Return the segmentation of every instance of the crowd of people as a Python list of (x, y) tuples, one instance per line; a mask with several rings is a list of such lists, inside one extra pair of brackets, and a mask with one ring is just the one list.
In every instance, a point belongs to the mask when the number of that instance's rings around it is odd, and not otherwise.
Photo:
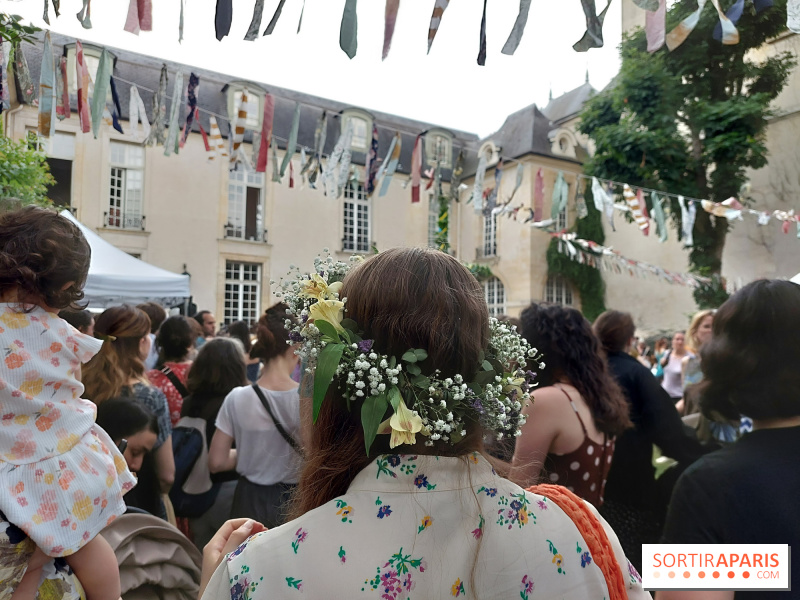
[[(290, 589), (316, 597), (364, 597), (647, 598), (640, 580), (643, 543), (800, 543), (800, 522), (794, 501), (800, 482), (795, 456), (800, 449), (800, 345), (800, 285), (769, 279), (749, 284), (715, 311), (699, 311), (685, 330), (647, 342), (638, 338), (631, 314), (610, 309), (591, 323), (575, 308), (531, 303), (519, 316), (491, 323), (480, 286), (470, 272), (449, 255), (425, 249), (386, 250), (349, 270), (340, 283), (314, 275), (304, 281), (300, 295), (311, 309), (302, 315), (284, 302), (269, 308), (256, 323), (233, 322), (220, 331), (213, 313), (204, 309), (190, 318), (153, 303), (114, 306), (96, 314), (80, 307), (89, 258), (88, 244), (74, 224), (46, 209), (26, 208), (0, 216), (0, 407), (0, 597), (27, 600), (55, 573), (73, 572), (89, 600), (120, 597), (113, 552), (100, 533), (120, 514), (142, 511), (170, 522), (205, 552), (200, 592), (204, 600), (281, 597)], [(520, 333), (520, 346), (544, 357), (519, 379), (502, 373), (526, 365), (522, 355), (500, 366), (496, 331)], [(509, 401), (499, 420), (488, 421), (493, 379), (481, 379), (481, 370), (491, 368)], [(391, 399), (373, 416), (364, 393), (344, 393), (349, 386)], [(309, 315), (321, 328), (310, 330), (322, 344), (303, 354)], [(451, 411), (437, 423), (426, 422), (423, 402)], [(340, 338), (361, 353), (348, 376)], [(491, 424), (510, 420), (520, 423), (514, 435), (491, 434)], [(657, 599), (691, 598), (690, 592), (659, 592)], [(339, 297), (347, 298), (345, 322), (337, 323)], [(338, 343), (338, 364), (323, 360)], [(320, 389), (321, 369), (334, 384)]]

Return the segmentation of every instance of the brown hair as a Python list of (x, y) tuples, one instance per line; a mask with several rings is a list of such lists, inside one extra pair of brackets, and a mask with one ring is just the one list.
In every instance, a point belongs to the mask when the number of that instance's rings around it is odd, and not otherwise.
[(181, 416), (205, 418), (210, 421), (215, 419), (225, 396), (236, 387), (247, 385), (246, 366), (243, 352), (238, 340), (232, 338), (218, 337), (208, 341), (200, 348), (188, 374), (186, 386), (190, 394), (185, 400), (181, 409)]
[(590, 409), (595, 425), (600, 432), (616, 436), (632, 426), (629, 416), (629, 406), (620, 387), (609, 371), (605, 356), (588, 320), (577, 310), (556, 305), (544, 306), (534, 304), (524, 310), (521, 316), (523, 326), (522, 335), (534, 347), (543, 353), (546, 367), (539, 375), (538, 381), (541, 387), (550, 386), (564, 378), (576, 388)]
[(593, 325), (593, 329), (599, 340), (604, 351), (608, 353), (616, 353), (625, 351), (635, 332), (635, 326), (631, 314), (614, 310), (609, 310), (598, 316)]
[(686, 345), (688, 350), (693, 353), (698, 353), (701, 348), (701, 344), (697, 338), (697, 334), (704, 319), (710, 316), (713, 317), (716, 313), (716, 309), (703, 309), (705, 310), (698, 311), (692, 318), (689, 328), (686, 333), (687, 341)]
[(124, 304), (120, 306), (109, 308), (95, 320), (95, 335), (102, 339), (113, 335), (113, 340), (109, 337), (104, 342), (99, 353), (86, 364), (83, 370), (83, 379), (86, 397), (97, 404), (110, 398), (120, 396), (123, 387), (127, 386), (130, 379), (136, 378), (146, 382), (144, 362), (140, 355), (140, 340), (150, 332), (150, 318), (141, 310), (133, 306)]
[[(481, 288), (474, 276), (453, 257), (438, 251), (422, 248), (397, 248), (377, 254), (351, 271), (345, 279), (340, 295), (346, 298), (347, 318), (355, 320), (364, 331), (362, 338), (374, 340), (375, 352), (397, 357), (410, 348), (426, 349), (429, 358), (420, 364), (424, 374), (439, 369), (443, 378), (461, 373), (467, 381), (476, 373), (480, 353), (486, 350), (489, 340), (488, 312)], [(352, 480), (375, 456), (390, 452), (388, 436), (377, 436), (367, 457), (358, 405), (349, 412), (335, 384), (330, 387), (310, 436), (310, 449), (296, 491), (292, 515), (299, 516), (345, 493)], [(429, 449), (420, 443), (412, 451), (419, 453), (459, 456), (480, 448), (482, 431), (473, 425), (468, 436), (455, 447), (441, 442)]]
[(145, 312), (150, 319), (151, 325), (150, 333), (156, 334), (167, 317), (167, 313), (163, 306), (155, 302), (150, 301), (138, 305), (135, 307)]
[(259, 358), (265, 363), (285, 353), (289, 347), (289, 333), (285, 326), (285, 321), (293, 317), (286, 312), (288, 306), (281, 302), (269, 308), (258, 321), (256, 334), (257, 340), (250, 349), (249, 354), (250, 358)]
[(84, 297), (83, 288), (88, 274), (91, 251), (88, 243), (79, 228), (69, 220), (48, 209), (32, 206), (0, 215), (0, 296), (17, 289), (19, 302), (42, 303), (57, 310), (70, 307), (78, 309), (85, 307), (75, 304)]

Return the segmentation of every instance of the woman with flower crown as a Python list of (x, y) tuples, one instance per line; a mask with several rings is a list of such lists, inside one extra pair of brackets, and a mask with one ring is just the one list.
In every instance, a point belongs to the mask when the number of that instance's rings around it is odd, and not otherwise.
[(483, 453), (483, 435), (515, 435), (524, 420), (522, 412), (534, 383), (528, 365), (543, 368), (533, 349), (507, 326), (490, 319), (479, 283), (456, 259), (437, 251), (416, 248), (389, 250), (368, 259), (345, 275), (348, 267), (330, 259), (317, 261), (316, 274), (284, 282), (281, 293), (300, 324), (287, 323), (307, 368), (300, 405), (307, 439), (306, 460), (292, 504), (294, 520), (269, 531), (251, 520), (229, 521), (204, 549), (203, 600), (291, 597), (302, 591), (306, 598), (377, 598), (390, 599), (443, 598), (648, 598), (612, 531), (590, 506), (554, 488), (544, 495), (526, 491), (499, 476)]

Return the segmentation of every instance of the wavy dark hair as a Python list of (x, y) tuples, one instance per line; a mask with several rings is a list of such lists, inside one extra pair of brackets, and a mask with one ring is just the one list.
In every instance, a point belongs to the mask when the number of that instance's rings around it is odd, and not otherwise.
[(210, 421), (215, 418), (225, 396), (233, 389), (247, 384), (246, 367), (242, 348), (237, 339), (218, 337), (207, 341), (200, 349), (189, 371), (187, 379), (187, 388), (190, 394), (183, 403), (181, 411), (182, 416), (203, 418)]
[(285, 353), (288, 348), (289, 335), (285, 325), (286, 319), (294, 320), (293, 316), (287, 313), (288, 306), (281, 302), (270, 307), (258, 321), (256, 334), (257, 340), (252, 346), (249, 353), (250, 358), (259, 358), (265, 363)]
[(250, 328), (246, 322), (240, 320), (232, 323), (228, 328), (228, 332), (231, 337), (239, 340), (243, 344), (245, 353), (249, 354), (252, 347), (252, 342), (250, 334)]
[(599, 315), (595, 321), (593, 327), (595, 333), (601, 346), (606, 353), (620, 353), (625, 351), (634, 335), (635, 331), (635, 325), (631, 314), (614, 310), (608, 310)]
[(77, 303), (84, 298), (83, 288), (88, 274), (91, 252), (89, 245), (80, 229), (68, 219), (51, 210), (28, 205), (22, 209), (0, 215), (0, 296), (17, 289), (19, 302), (30, 303), (44, 302), (47, 306), (58, 310), (66, 308), (82, 309), (86, 307)]
[(180, 362), (185, 360), (195, 340), (194, 333), (187, 317), (176, 315), (166, 319), (161, 325), (156, 336), (156, 343), (159, 353), (156, 368), (162, 367), (165, 362)]
[(701, 410), (708, 418), (738, 420), (742, 414), (755, 419), (774, 419), (800, 416), (800, 343), (800, 285), (781, 280), (760, 280), (745, 286), (722, 305), (714, 317), (712, 338), (701, 348), (701, 367), (705, 378), (698, 385)]
[(546, 368), (540, 373), (538, 379), (540, 387), (550, 386), (557, 382), (565, 380), (576, 388), (588, 406), (598, 430), (609, 435), (616, 436), (632, 426), (629, 416), (629, 406), (620, 387), (610, 373), (604, 354), (588, 320), (578, 310), (554, 305), (548, 306), (533, 304), (521, 312), (522, 336), (543, 355)]

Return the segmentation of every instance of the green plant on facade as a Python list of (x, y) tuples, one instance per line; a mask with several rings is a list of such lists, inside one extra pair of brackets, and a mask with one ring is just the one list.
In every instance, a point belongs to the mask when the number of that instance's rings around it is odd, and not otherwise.
[[(695, 29), (683, 44), (671, 52), (665, 48), (648, 54), (644, 32), (640, 29), (625, 37), (620, 48), (622, 66), (614, 84), (590, 100), (581, 114), (580, 131), (591, 138), (597, 150), (585, 166), (587, 174), (718, 203), (737, 196), (747, 180), (747, 171), (767, 165), (766, 131), (772, 101), (779, 95), (796, 60), (790, 53), (776, 53), (756, 64), (751, 53), (786, 30), (787, 0), (775, 0), (773, 6), (758, 13), (750, 2), (737, 25), (741, 39), (737, 45), (723, 45), (712, 37), (719, 20), (716, 12), (708, 5)], [(695, 300), (701, 308), (715, 307), (727, 297), (721, 275), (722, 257), (729, 225), (725, 218), (715, 218), (698, 207), (693, 246), (689, 255), (691, 272), (711, 279), (711, 283), (694, 291)], [(697, 0), (678, 0), (667, 12), (668, 31), (697, 9)], [(680, 207), (676, 198), (670, 197), (669, 206), (674, 226), (680, 236)]]
[(435, 247), (444, 252), (449, 253), (450, 246), (449, 241), (449, 220), (450, 200), (448, 196), (440, 193), (439, 198), (437, 232), (435, 239)]
[(30, 145), (28, 140), (14, 141), (4, 135), (0, 135), (0, 210), (9, 210), (21, 205), (34, 204), (42, 206), (51, 206), (52, 202), (47, 198), (47, 189), (54, 184), (55, 180), (50, 173), (45, 155)]
[(462, 262), (462, 263), (473, 275), (478, 281), (482, 283), (494, 277), (494, 275), (490, 267), (482, 264)]
[(42, 29), (31, 25), (25, 25), (21, 23), (22, 17), (18, 15), (13, 15), (4, 13), (0, 13), (0, 36), (2, 40), (10, 42), (14, 45), (18, 44), (23, 41), (34, 43), (33, 35)]
[[(552, 238), (546, 254), (549, 276), (559, 275), (568, 281), (576, 290), (580, 298), (582, 311), (587, 320), (593, 321), (606, 310), (605, 301), (605, 283), (599, 270), (587, 264), (582, 264), (559, 252), (557, 238)], [(585, 196), (588, 214), (585, 218), (577, 220), (575, 225), (572, 229), (579, 238), (593, 241), (603, 245), (605, 238), (601, 220), (601, 215), (594, 206), (591, 190), (591, 186), (587, 186)]]

